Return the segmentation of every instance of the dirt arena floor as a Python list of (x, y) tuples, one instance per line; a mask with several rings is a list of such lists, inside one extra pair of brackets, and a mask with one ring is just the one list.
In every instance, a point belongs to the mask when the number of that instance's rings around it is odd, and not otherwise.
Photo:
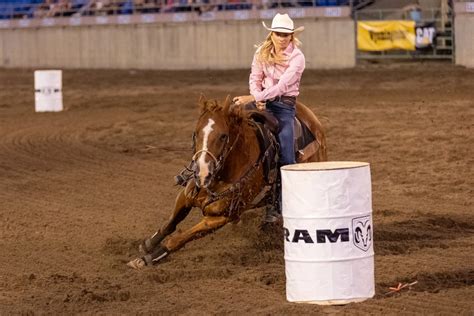
[[(442, 63), (370, 65), (342, 71), (305, 71), (299, 99), (311, 106), (327, 128), (330, 160), (370, 161), (372, 171), (376, 296), (364, 302), (342, 306), (324, 306), (288, 303), (285, 296), (285, 278), (282, 240), (272, 240), (258, 228), (263, 210), (250, 211), (238, 225), (229, 225), (212, 235), (191, 243), (155, 267), (136, 272), (124, 264), (137, 255), (136, 247), (139, 240), (155, 231), (168, 218), (177, 190), (172, 177), (189, 161), (191, 154), (191, 136), (197, 116), (197, 100), (201, 92), (215, 99), (247, 93), (247, 71), (202, 71), (198, 72), (65, 70), (63, 74), (65, 111), (58, 113), (34, 113), (33, 70), (0, 70), (0, 314), (143, 314), (252, 314), (267, 315), (348, 314), (414, 314), (472, 315), (474, 311), (474, 172), (474, 71)], [(416, 285), (397, 294), (386, 294), (391, 286), (418, 281)], [(181, 227), (189, 227), (200, 215), (196, 209)]]

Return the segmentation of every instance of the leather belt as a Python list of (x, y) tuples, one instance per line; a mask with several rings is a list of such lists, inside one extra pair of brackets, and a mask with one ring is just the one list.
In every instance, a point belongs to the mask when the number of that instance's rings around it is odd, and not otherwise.
[(278, 96), (271, 99), (265, 100), (268, 102), (273, 102), (275, 101), (284, 103), (289, 105), (294, 106), (296, 102), (296, 97), (294, 96), (286, 96), (282, 95), (284, 96)]

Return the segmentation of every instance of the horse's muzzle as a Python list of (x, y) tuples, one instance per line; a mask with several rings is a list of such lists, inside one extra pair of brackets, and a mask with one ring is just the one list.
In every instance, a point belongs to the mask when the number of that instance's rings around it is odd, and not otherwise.
[(198, 174), (197, 177), (195, 174), (195, 182), (197, 187), (200, 188), (205, 188), (209, 187), (209, 186), (212, 182), (213, 177), (211, 173), (210, 173), (204, 177), (204, 180), (201, 180), (201, 178)]
[(210, 162), (208, 166), (207, 174), (203, 175), (202, 175), (199, 167), (196, 163), (196, 168), (194, 171), (194, 179), (197, 187), (200, 188), (208, 188), (211, 184), (213, 180), (214, 170), (215, 172), (215, 166), (213, 162)]

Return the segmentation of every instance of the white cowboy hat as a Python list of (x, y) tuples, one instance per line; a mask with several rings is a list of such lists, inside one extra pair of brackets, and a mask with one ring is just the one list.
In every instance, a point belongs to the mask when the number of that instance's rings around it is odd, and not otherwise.
[(272, 22), (271, 28), (267, 27), (265, 23), (265, 22), (262, 21), (263, 26), (268, 30), (274, 32), (285, 33), (289, 33), (300, 32), (304, 30), (304, 26), (299, 27), (296, 29), (294, 29), (294, 25), (293, 20), (287, 15), (289, 14), (283, 14), (277, 13), (273, 19)]

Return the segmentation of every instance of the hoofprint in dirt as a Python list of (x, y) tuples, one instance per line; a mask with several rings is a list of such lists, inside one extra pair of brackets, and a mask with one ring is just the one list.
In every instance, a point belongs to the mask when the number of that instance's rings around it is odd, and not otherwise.
[[(219, 99), (246, 93), (248, 71), (204, 71), (196, 72), (64, 70), (64, 111), (59, 113), (34, 113), (33, 70), (0, 70), (0, 244), (2, 251), (0, 262), (0, 314), (39, 313), (161, 313), (184, 314), (207, 313), (297, 314), (341, 312), (345, 314), (470, 314), (474, 312), (474, 256), (473, 173), (474, 71), (437, 63), (373, 66), (341, 71), (306, 71), (303, 77), (300, 99), (319, 115), (327, 129), (330, 160), (370, 161), (372, 174), (376, 287), (376, 297), (362, 303), (328, 307), (287, 303), (285, 297), (285, 280), (282, 241), (277, 234), (258, 230), (263, 211), (256, 210), (244, 216), (240, 222), (190, 244), (152, 268), (134, 272), (124, 264), (138, 254), (136, 248), (141, 238), (156, 230), (168, 217), (178, 188), (173, 185), (173, 177), (191, 158), (191, 138), (198, 112), (196, 104), (200, 94)], [(198, 210), (194, 210), (181, 229), (191, 226), (198, 218)], [(413, 286), (394, 292), (388, 289), (416, 281)]]

